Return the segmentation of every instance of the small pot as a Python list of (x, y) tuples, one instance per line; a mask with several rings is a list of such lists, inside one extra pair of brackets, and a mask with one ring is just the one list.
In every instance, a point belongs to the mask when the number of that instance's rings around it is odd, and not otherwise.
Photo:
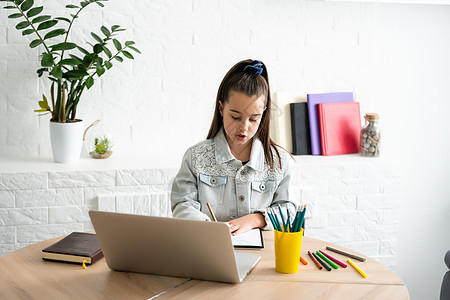
[(50, 136), (53, 155), (55, 162), (62, 163), (69, 163), (77, 161), (80, 158), (83, 140), (84, 125), (84, 121), (78, 119), (73, 122), (69, 123), (62, 123), (50, 121)]

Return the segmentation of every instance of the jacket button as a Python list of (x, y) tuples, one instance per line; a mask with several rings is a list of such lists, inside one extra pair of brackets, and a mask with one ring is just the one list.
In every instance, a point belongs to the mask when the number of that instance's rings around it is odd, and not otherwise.
[(240, 197), (239, 195), (239, 199), (241, 202), (245, 201), (245, 196), (241, 195)]
[(211, 184), (215, 184), (217, 180), (215, 178), (211, 178), (210, 182)]
[(261, 184), (260, 187), (261, 190), (265, 190), (265, 185), (263, 184)]

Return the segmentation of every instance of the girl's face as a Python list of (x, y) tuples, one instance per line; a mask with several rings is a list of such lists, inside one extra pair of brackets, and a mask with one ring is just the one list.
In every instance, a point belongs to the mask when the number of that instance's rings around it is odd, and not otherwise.
[(260, 96), (249, 96), (241, 92), (231, 91), (228, 100), (224, 105), (220, 100), (219, 107), (220, 112), (223, 117), (223, 122), (227, 140), (230, 146), (236, 146), (243, 145), (250, 141), (256, 133), (259, 127), (265, 108), (265, 99), (264, 95)]

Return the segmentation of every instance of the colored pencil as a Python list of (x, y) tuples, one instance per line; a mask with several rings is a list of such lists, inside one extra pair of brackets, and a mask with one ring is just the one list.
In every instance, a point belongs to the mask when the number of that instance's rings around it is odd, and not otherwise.
[(351, 258), (348, 258), (347, 261), (355, 270), (359, 272), (362, 277), (367, 278), (367, 274), (355, 264), (354, 263), (354, 262), (349, 259)]
[(340, 254), (346, 256), (350, 257), (363, 262), (367, 260), (366, 259), (340, 250), (327, 246), (326, 245), (326, 249)]
[(214, 221), (217, 222), (217, 220), (211, 207), (208, 201), (207, 203), (206, 203), (209, 210)]
[(316, 259), (309, 250), (308, 253), (308, 254), (315, 264), (319, 270), (322, 270), (323, 267), (322, 266)]
[(282, 231), (286, 232), (287, 230), (285, 220), (282, 212), (281, 205), (278, 204), (278, 208), (280, 213), (281, 219), (283, 225), (283, 229), (285, 229)]
[(335, 269), (338, 269), (338, 266), (324, 255), (321, 252), (317, 251), (316, 250), (316, 254), (320, 257), (331, 266)]
[(300, 256), (300, 260), (304, 265), (308, 265), (307, 261), (301, 257)]
[(332, 267), (330, 267), (319, 257), (313, 252), (312, 254), (317, 260), (318, 261), (329, 271), (333, 270), (330, 268)]
[(321, 250), (319, 250), (322, 254), (326, 256), (326, 257), (334, 262), (344, 268), (347, 268), (347, 265), (344, 263), (340, 261), (333, 257)]

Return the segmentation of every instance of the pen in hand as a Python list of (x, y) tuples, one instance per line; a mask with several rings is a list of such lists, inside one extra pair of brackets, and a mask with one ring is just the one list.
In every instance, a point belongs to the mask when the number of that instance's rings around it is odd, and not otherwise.
[(211, 207), (208, 201), (207, 203), (206, 203), (211, 215), (213, 220), (216, 222), (217, 222), (217, 220)]

